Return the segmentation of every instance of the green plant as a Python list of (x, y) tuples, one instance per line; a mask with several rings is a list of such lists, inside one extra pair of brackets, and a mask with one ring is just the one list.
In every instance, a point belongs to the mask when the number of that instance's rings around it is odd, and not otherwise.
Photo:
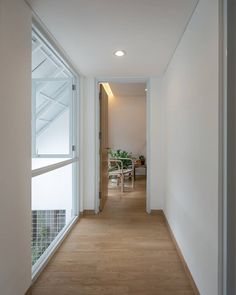
[[(118, 149), (119, 150), (114, 150), (110, 149), (109, 152), (110, 157), (113, 158), (130, 158), (131, 160), (132, 156), (132, 153), (129, 153), (126, 151)], [(121, 160), (123, 164), (123, 168), (126, 169), (131, 165), (131, 161), (123, 159), (121, 159)]]
[(140, 160), (142, 165), (146, 164), (145, 163), (145, 158), (142, 154), (141, 156), (140, 154), (139, 159)]
[(32, 241), (31, 245), (32, 251), (32, 264), (33, 266), (42, 254), (43, 254), (50, 244), (50, 242), (48, 239), (48, 230), (46, 226), (46, 225), (43, 224), (42, 219), (40, 223), (40, 220), (39, 223), (37, 231), (37, 235), (36, 239)]

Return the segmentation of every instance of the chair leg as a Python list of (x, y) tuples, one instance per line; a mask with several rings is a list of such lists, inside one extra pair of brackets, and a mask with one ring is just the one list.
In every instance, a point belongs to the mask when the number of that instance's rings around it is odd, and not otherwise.
[(121, 191), (123, 194), (124, 190), (124, 176), (121, 176)]
[(132, 178), (131, 176), (132, 180), (132, 188), (134, 188), (134, 173), (132, 173)]

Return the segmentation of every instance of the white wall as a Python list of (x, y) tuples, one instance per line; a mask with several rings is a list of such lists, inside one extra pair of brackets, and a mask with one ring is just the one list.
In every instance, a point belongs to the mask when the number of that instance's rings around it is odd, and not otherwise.
[(83, 126), (84, 128), (82, 145), (83, 144), (83, 165), (84, 169), (81, 172), (83, 173), (83, 207), (81, 207), (81, 211), (86, 210), (95, 210), (95, 198), (97, 191), (96, 182), (97, 184), (97, 176), (100, 170), (96, 171), (96, 137), (98, 140), (98, 132), (96, 135), (96, 124), (98, 127), (99, 121), (97, 120), (95, 104), (96, 106), (95, 83), (95, 78), (89, 77), (83, 79), (83, 96), (80, 98), (83, 99)]
[(134, 97), (128, 96), (126, 97), (117, 97), (109, 98), (108, 110), (109, 118), (108, 124), (109, 128), (108, 129), (109, 136), (108, 142), (108, 146), (113, 149), (120, 149), (125, 150), (131, 153), (136, 157), (142, 155), (146, 156), (146, 96), (136, 96)]
[(0, 5), (0, 112), (0, 134), (1, 138), (0, 151), (0, 233), (1, 240), (0, 245), (0, 293), (6, 295), (23, 295), (31, 283), (31, 206), (30, 193), (31, 171), (31, 146), (30, 141), (31, 127), (31, 25), (31, 13), (23, 0), (1, 0)]
[(149, 189), (148, 187), (150, 198), (150, 209), (152, 210), (163, 209), (164, 203), (165, 192), (164, 191), (164, 177), (165, 169), (164, 160), (165, 152), (163, 140), (164, 129), (163, 118), (163, 104), (161, 94), (161, 79), (152, 77), (149, 82), (149, 91), (148, 95), (149, 105), (148, 107), (149, 111), (149, 146), (150, 144), (149, 153), (149, 164), (148, 162), (149, 170)]
[(163, 79), (162, 88), (162, 99), (165, 104), (165, 142), (166, 146), (165, 201), (164, 211), (174, 234), (201, 294), (202, 295), (218, 295), (218, 172), (218, 140), (219, 108), (218, 73), (218, 1), (212, 0), (200, 0), (200, 1), (178, 48)]

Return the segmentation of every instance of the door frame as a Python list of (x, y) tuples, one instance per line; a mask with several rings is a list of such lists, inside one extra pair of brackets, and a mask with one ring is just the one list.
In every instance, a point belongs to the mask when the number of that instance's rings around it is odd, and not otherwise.
[[(108, 110), (109, 96), (106, 91), (103, 85), (99, 83), (99, 138), (99, 173), (100, 177), (99, 182), (99, 212), (103, 211), (105, 203), (106, 203), (108, 194), (108, 170), (107, 172), (108, 164), (108, 114)], [(106, 180), (102, 179), (101, 180), (101, 175), (106, 171)], [(101, 119), (101, 116), (104, 111), (105, 113), (106, 118), (105, 120)], [(106, 161), (107, 167), (103, 167), (103, 161), (106, 157)], [(104, 153), (105, 151), (106, 155), (105, 157)], [(104, 143), (104, 138), (105, 140), (106, 143)]]
[(229, 207), (230, 195), (229, 197), (228, 173), (229, 169), (228, 164), (229, 134), (229, 123), (228, 106), (230, 101), (228, 97), (228, 20), (228, 4), (231, 0), (218, 0), (219, 8), (219, 184), (218, 207), (219, 205), (218, 214), (219, 212), (218, 221), (218, 295), (227, 295), (231, 287), (230, 276), (231, 278), (230, 268), (232, 253), (229, 252)]
[(99, 83), (146, 83), (147, 92), (146, 97), (146, 156), (147, 167), (146, 172), (147, 181), (146, 190), (146, 211), (149, 215), (151, 212), (151, 202), (150, 189), (151, 185), (150, 180), (151, 179), (150, 174), (151, 169), (150, 168), (150, 109), (150, 79), (147, 77), (111, 77), (96, 77), (95, 82), (95, 141), (95, 154), (96, 152), (95, 162), (95, 213), (99, 214), (99, 192), (100, 186), (99, 188), (100, 178), (100, 159), (99, 148), (100, 144), (99, 139), (100, 117), (99, 94)]

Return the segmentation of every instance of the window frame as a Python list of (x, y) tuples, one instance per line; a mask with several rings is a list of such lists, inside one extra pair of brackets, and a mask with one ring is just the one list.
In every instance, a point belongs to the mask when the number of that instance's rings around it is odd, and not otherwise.
[[(73, 111), (75, 105), (76, 107), (76, 97), (75, 90), (73, 90), (73, 85), (75, 85), (75, 77), (72, 78), (32, 78), (32, 158), (72, 158), (76, 157), (74, 148), (72, 147), (76, 146), (76, 141), (75, 143), (76, 138), (72, 135), (77, 131), (73, 130), (73, 128), (74, 124), (72, 123), (76, 122), (76, 115)], [(69, 102), (69, 149), (67, 154), (60, 154), (54, 153), (56, 154), (41, 154), (37, 152), (37, 148), (36, 125), (36, 101), (37, 97), (36, 90), (37, 89), (36, 84), (42, 82), (65, 81), (67, 80), (70, 81), (71, 79), (71, 99)]]
[[(72, 198), (73, 206), (73, 217), (69, 223), (58, 235), (34, 265), (32, 265), (32, 280), (34, 281), (42, 271), (47, 264), (79, 218), (80, 206), (80, 195), (79, 182), (80, 178), (79, 159), (78, 160), (79, 150), (78, 146), (80, 138), (80, 134), (77, 133), (79, 129), (77, 125), (80, 120), (79, 116), (80, 108), (79, 110), (80, 102), (80, 77), (68, 60), (68, 59), (58, 47), (54, 41), (46, 31), (38, 22), (35, 18), (33, 18), (32, 29), (32, 36), (37, 36), (40, 40), (54, 56), (67, 71), (71, 73), (72, 83), (73, 87), (71, 104), (70, 109), (71, 113), (70, 114), (70, 150), (68, 155), (53, 154), (51, 155), (37, 155), (36, 152), (35, 138), (32, 138), (32, 149), (31, 156), (35, 158), (60, 158), (63, 160), (56, 163), (44, 166), (36, 169), (32, 169), (32, 178), (66, 166), (72, 164), (72, 188), (73, 200)], [(36, 113), (32, 109), (32, 124)], [(33, 86), (32, 88), (32, 99), (33, 97)], [(33, 123), (32, 125), (32, 129), (34, 128)], [(32, 102), (32, 108), (34, 108), (33, 104)], [(32, 135), (34, 134), (31, 129)], [(50, 80), (46, 78), (45, 80)]]

